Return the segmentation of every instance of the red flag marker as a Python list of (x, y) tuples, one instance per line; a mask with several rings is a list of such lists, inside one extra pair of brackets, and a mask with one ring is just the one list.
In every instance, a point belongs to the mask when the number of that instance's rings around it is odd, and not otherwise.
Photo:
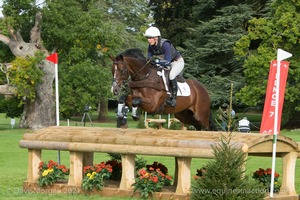
[(47, 60), (54, 63), (55, 64), (59, 63), (58, 62), (58, 57), (57, 53), (54, 53), (50, 55), (51, 56), (46, 57), (46, 61)]
[[(285, 61), (281, 61), (280, 77), (279, 84), (278, 83), (279, 88), (278, 89), (276, 83), (277, 85), (276, 73), (278, 65), (277, 60), (273, 60), (271, 64), (270, 63), (270, 68), (268, 82), (264, 107), (262, 118), (262, 121), (260, 129), (260, 133), (267, 134), (275, 134), (275, 131), (278, 133), (280, 132), (280, 126), (281, 122), (282, 110), (284, 102), (284, 96), (286, 84), (288, 73), (289, 62)], [(276, 90), (279, 89), (278, 104), (278, 109), (277, 114), (275, 109), (276, 101)], [(275, 120), (275, 115), (279, 116), (278, 117), (277, 124), (277, 129), (278, 130), (274, 130)]]

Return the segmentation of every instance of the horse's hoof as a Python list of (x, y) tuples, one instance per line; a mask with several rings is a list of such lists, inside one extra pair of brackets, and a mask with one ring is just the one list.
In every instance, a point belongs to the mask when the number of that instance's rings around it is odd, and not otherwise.
[(132, 115), (133, 120), (135, 121), (139, 121), (140, 117), (140, 115)]

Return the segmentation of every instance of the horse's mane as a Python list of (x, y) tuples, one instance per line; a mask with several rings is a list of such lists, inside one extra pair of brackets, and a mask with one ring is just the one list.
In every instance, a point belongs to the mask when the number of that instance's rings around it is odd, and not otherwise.
[(138, 59), (142, 61), (145, 61), (146, 59), (144, 55), (143, 54), (142, 50), (138, 48), (133, 48), (125, 50), (123, 53), (121, 53), (122, 56), (129, 57), (133, 57)]

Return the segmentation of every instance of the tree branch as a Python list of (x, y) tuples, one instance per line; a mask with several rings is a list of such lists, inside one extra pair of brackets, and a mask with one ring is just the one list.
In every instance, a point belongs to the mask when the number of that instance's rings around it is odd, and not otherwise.
[(31, 29), (30, 34), (30, 43), (31, 43), (35, 44), (36, 48), (40, 49), (42, 47), (41, 42), (41, 28), (40, 23), (41, 25), (42, 16), (41, 12), (37, 12), (36, 15), (35, 20), (35, 24), (33, 28)]
[(10, 40), (11, 39), (6, 36), (1, 34), (0, 34), (0, 41), (7, 45), (9, 45)]

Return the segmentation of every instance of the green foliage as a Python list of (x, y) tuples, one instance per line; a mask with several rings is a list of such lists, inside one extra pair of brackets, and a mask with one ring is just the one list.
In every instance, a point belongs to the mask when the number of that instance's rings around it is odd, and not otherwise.
[(20, 117), (23, 112), (23, 104), (20, 103), (20, 99), (16, 97), (6, 98), (5, 99), (4, 97), (0, 99), (0, 110), (2, 113), (6, 113), (6, 117), (14, 118), (15, 117)]
[[(59, 85), (60, 89), (60, 105), (62, 116), (68, 118), (72, 115), (82, 113), (84, 105), (91, 105), (94, 109), (98, 107), (99, 99), (107, 99), (112, 98), (110, 90), (112, 77), (110, 69), (111, 63), (109, 56), (114, 56), (123, 49), (134, 46), (146, 46), (134, 32), (128, 26), (136, 28), (141, 22), (124, 18), (125, 15), (131, 19), (138, 14), (138, 10), (143, 9), (140, 5), (136, 7), (139, 3), (126, 3), (126, 7), (118, 5), (122, 2), (100, 1), (76, 1), (78, 0), (62, 1), (57, 0), (53, 1), (47, 1), (43, 9), (43, 30), (42, 35), (45, 46), (49, 49), (59, 48), (58, 52), (60, 56), (60, 65), (59, 69), (60, 81)], [(132, 10), (125, 14), (119, 11), (120, 8), (126, 10)], [(135, 9), (130, 9), (133, 5)]]
[(157, 0), (149, 0), (149, 6), (153, 12), (153, 16), (155, 20), (155, 24), (160, 30), (162, 34), (162, 37), (170, 39), (177, 47), (183, 47), (185, 39), (190, 37), (190, 32), (185, 30), (188, 27), (192, 27), (197, 20), (192, 14), (194, 6), (198, 4), (198, 2), (188, 0), (184, 1), (179, 1)]
[(103, 162), (99, 163), (101, 164), (95, 164), (92, 166), (85, 166), (83, 170), (84, 178), (83, 177), (82, 188), (85, 190), (91, 190), (96, 189), (101, 191), (104, 186), (104, 181), (110, 178), (112, 171), (112, 166), (108, 165), (107, 165)]
[(38, 68), (38, 64), (40, 64), (41, 60), (42, 60), (40, 55), (36, 55), (36, 57), (25, 57), (27, 58), (18, 57), (11, 63), (12, 67), (8, 70), (8, 74), (10, 78), (10, 84), (14, 86), (17, 90), (18, 92), (17, 96), (20, 98), (25, 98), (33, 102), (35, 100), (36, 94), (36, 87), (41, 81), (42, 76), (44, 75), (43, 71)]
[(207, 200), (224, 199), (247, 199), (251, 200), (256, 199), (264, 199), (265, 195), (264, 190), (262, 190), (261, 185), (257, 184), (257, 181), (246, 175), (245, 174), (244, 165), (246, 161), (246, 154), (242, 151), (241, 147), (239, 147), (235, 144), (230, 143), (231, 139), (233, 136), (232, 132), (221, 136), (221, 143), (212, 147), (214, 155), (214, 159), (208, 162), (206, 166), (206, 170), (203, 174), (202, 178), (198, 178), (192, 185), (191, 190), (191, 199), (194, 200), (203, 199)]
[(20, 1), (10, 0), (4, 0), (3, 3), (3, 13), (5, 17), (3, 19), (4, 24), (10, 27), (13, 27), (14, 29), (19, 31), (23, 37), (24, 41), (28, 41), (29, 39), (30, 34), (29, 34), (31, 29), (34, 25), (35, 22), (34, 17), (35, 19), (35, 15), (39, 10), (40, 8), (36, 4), (36, 0), (24, 0)]
[(41, 186), (51, 185), (57, 182), (58, 181), (66, 181), (67, 179), (67, 177), (65, 176), (69, 175), (69, 169), (67, 168), (63, 165), (57, 165), (59, 164), (51, 160), (47, 162), (49, 163), (45, 163), (43, 162), (39, 163), (39, 170), (40, 176), (38, 179), (38, 185)]
[[(233, 49), (235, 42), (246, 33), (244, 25), (245, 20), (251, 19), (253, 11), (249, 5), (240, 3), (241, 4), (236, 4), (233, 2), (226, 4), (212, 4), (213, 0), (204, 4), (204, 0), (202, 5), (198, 5), (194, 8), (200, 16), (209, 10), (216, 15), (214, 16), (209, 15), (205, 17), (203, 22), (197, 24), (188, 30), (192, 36), (185, 40), (186, 49), (184, 53), (186, 64), (184, 76), (188, 78), (197, 79), (207, 87), (210, 94), (213, 108), (219, 106), (226, 101), (226, 97), (230, 88), (230, 81), (235, 83), (234, 94), (243, 86), (244, 80), (242, 72), (242, 64), (241, 60), (237, 60), (233, 53)], [(238, 104), (237, 103), (234, 98), (234, 104)], [(208, 6), (205, 8), (202, 6)]]
[(91, 60), (87, 59), (83, 61), (73, 65), (74, 66), (67, 66), (62, 64), (59, 71), (61, 75), (60, 82), (60, 105), (61, 103), (60, 113), (64, 116), (62, 117), (68, 118), (78, 113), (83, 113), (86, 105), (91, 106), (94, 111), (97, 106), (100, 96), (108, 96), (109, 91), (110, 87), (110, 82), (108, 82), (110, 75), (110, 71), (106, 68), (99, 66), (93, 64)]
[(237, 98), (245, 104), (249, 106), (263, 106), (268, 77), (269, 67), (271, 61), (276, 59), (276, 50), (280, 48), (293, 54), (291, 60), (287, 82), (283, 112), (284, 122), (296, 116), (300, 109), (300, 99), (299, 101), (300, 87), (300, 71), (299, 62), (300, 58), (299, 54), (300, 50), (299, 40), (300, 36), (300, 30), (299, 26), (300, 22), (300, 13), (299, 15), (300, 6), (298, 1), (292, 1), (282, 0), (280, 1), (272, 1), (271, 12), (270, 16), (263, 18), (254, 18), (249, 21), (248, 34), (244, 36), (236, 42), (235, 49), (235, 53), (245, 59), (244, 65), (244, 69), (246, 84), (237, 95)]
[(181, 128), (181, 123), (176, 121), (173, 121), (170, 125), (169, 129), (172, 130), (180, 130)]

